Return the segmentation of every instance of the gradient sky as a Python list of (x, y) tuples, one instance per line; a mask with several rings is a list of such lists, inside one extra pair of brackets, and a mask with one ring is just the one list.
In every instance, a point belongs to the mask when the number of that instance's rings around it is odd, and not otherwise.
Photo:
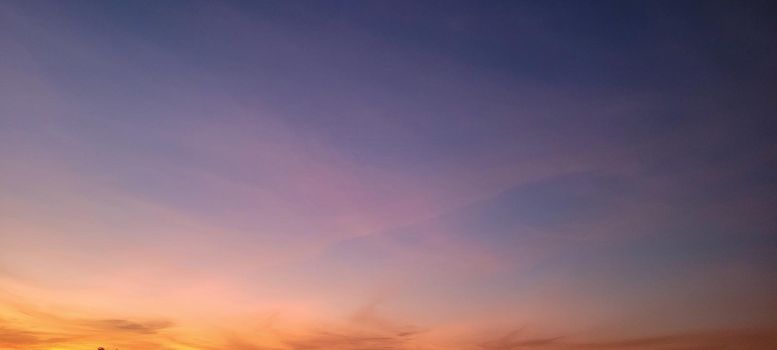
[(777, 23), (773, 1), (247, 1), (7, 1), (0, 1), (0, 349), (62, 350), (113, 349), (377, 350), (605, 350), (777, 349)]

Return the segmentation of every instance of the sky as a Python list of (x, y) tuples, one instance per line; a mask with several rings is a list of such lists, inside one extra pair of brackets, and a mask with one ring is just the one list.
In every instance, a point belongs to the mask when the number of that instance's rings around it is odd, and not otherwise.
[(764, 350), (777, 348), (777, 29), (775, 2), (763, 1), (154, 1), (0, 1), (0, 349), (240, 350)]

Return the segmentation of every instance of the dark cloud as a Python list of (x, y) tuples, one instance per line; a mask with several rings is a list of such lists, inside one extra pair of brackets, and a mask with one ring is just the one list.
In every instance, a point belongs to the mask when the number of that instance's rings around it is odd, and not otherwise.
[(558, 350), (695, 350), (769, 350), (777, 348), (777, 329), (749, 329), (747, 330), (721, 330), (705, 332), (676, 334), (659, 336), (631, 338), (611, 341), (589, 342), (578, 342), (560, 337), (542, 338), (523, 338), (520, 333), (515, 332), (503, 337), (483, 343), (481, 349), (492, 350), (530, 350), (535, 349)]
[(12, 345), (16, 346), (36, 344), (42, 343), (43, 341), (40, 334), (32, 332), (16, 329), (0, 327), (0, 346), (8, 346)]
[(66, 335), (62, 333), (55, 333), (26, 329), (26, 327), (16, 325), (14, 322), (7, 322), (0, 319), (0, 348), (17, 348), (25, 346), (34, 346), (50, 344), (59, 344), (74, 340), (79, 338), (79, 336), (73, 335)]
[(293, 350), (321, 350), (325, 349), (338, 350), (371, 350), (406, 349), (408, 341), (414, 337), (412, 333), (381, 334), (363, 333), (328, 332), (320, 332), (297, 339), (292, 339), (285, 341)]
[(157, 333), (162, 330), (173, 326), (172, 322), (164, 320), (156, 321), (141, 321), (141, 322), (122, 319), (106, 319), (102, 320), (93, 320), (85, 321), (84, 323), (98, 329), (115, 332), (113, 331), (144, 334), (152, 334)]
[(0, 316), (11, 315), (8, 319), (0, 319), (0, 348), (35, 348), (72, 343), (79, 343), (89, 340), (97, 342), (112, 341), (125, 343), (129, 339), (134, 344), (150, 344), (149, 348), (164, 348), (156, 344), (162, 331), (173, 326), (174, 322), (163, 319), (152, 319), (108, 318), (107, 319), (66, 317), (50, 310), (26, 301), (21, 297), (8, 294), (0, 294)]
[(525, 337), (520, 330), (516, 330), (502, 337), (482, 343), (480, 347), (485, 350), (501, 350), (520, 349), (536, 347), (540, 347), (557, 344), (563, 338), (559, 337)]

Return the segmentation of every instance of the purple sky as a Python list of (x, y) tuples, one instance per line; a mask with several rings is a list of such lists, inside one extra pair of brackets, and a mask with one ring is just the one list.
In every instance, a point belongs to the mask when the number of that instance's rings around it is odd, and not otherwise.
[(365, 1), (11, 1), (0, 2), (0, 349), (210, 349), (463, 349), (591, 349), (777, 349), (777, 30), (775, 5), (767, 1), (509, 1), (505, 2)]

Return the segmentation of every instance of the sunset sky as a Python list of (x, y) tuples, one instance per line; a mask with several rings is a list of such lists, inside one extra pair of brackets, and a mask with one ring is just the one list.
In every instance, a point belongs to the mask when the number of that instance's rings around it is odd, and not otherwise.
[(770, 1), (350, 1), (4, 0), (0, 2), (0, 349), (42, 350), (220, 350), (777, 350), (777, 3)]

